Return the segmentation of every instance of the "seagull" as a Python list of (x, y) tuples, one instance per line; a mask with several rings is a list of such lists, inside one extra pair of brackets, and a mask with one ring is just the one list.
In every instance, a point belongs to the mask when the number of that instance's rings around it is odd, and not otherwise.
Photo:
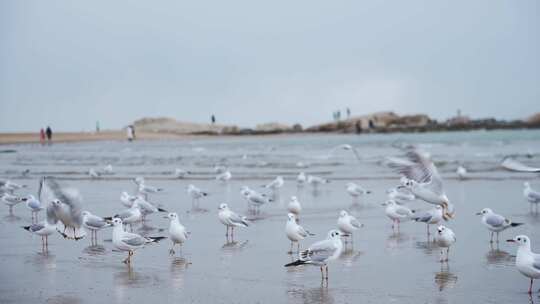
[(248, 203), (248, 207), (254, 207), (256, 213), (259, 213), (260, 206), (261, 206), (268, 203), (272, 201), (273, 200), (269, 198), (264, 194), (263, 194), (249, 188), (249, 187), (243, 186), (241, 192)]
[(135, 250), (143, 247), (145, 244), (157, 242), (166, 237), (143, 237), (137, 234), (126, 232), (124, 231), (122, 221), (120, 218), (114, 218), (112, 221), (113, 228), (112, 239), (113, 244), (115, 248), (121, 251), (128, 251), (128, 256), (123, 262), (127, 264), (131, 264), (131, 258), (133, 255)]
[(104, 167), (103, 172), (105, 174), (113, 174), (113, 168), (111, 164), (108, 164), (108, 165)]
[(214, 167), (214, 172), (218, 174), (225, 173), (223, 172), (227, 171), (227, 167), (222, 165), (217, 165), (215, 166)]
[(442, 207), (438, 205), (434, 208), (423, 213), (415, 216), (414, 215), (412, 219), (417, 222), (425, 223), (427, 228), (427, 233), (429, 237), (430, 234), (430, 228), (429, 230), (430, 225), (437, 224), (443, 219), (443, 214)]
[(56, 223), (54, 224), (49, 224), (47, 220), (43, 221), (43, 222), (27, 226), (23, 226), (24, 229), (30, 232), (39, 236), (41, 236), (42, 240), (42, 250), (43, 252), (47, 251), (48, 247), (48, 236), (51, 235), (56, 232)]
[(507, 242), (515, 243), (519, 246), (517, 250), (516, 258), (516, 262), (515, 264), (519, 272), (530, 279), (530, 284), (528, 292), (530, 295), (532, 292), (533, 280), (540, 278), (540, 254), (537, 254), (531, 251), (531, 245), (529, 237), (524, 235), (519, 235), (511, 239), (507, 240)]
[(84, 211), (82, 212), (83, 220), (83, 226), (91, 232), (91, 240), (92, 244), (96, 243), (97, 245), (97, 232), (100, 230), (111, 226), (111, 223), (107, 221), (103, 218), (92, 214), (92, 213), (88, 211)]
[(234, 227), (248, 227), (249, 223), (245, 216), (240, 216), (234, 212), (230, 210), (227, 204), (223, 203), (219, 205), (218, 211), (219, 209), (218, 217), (221, 223), (227, 227), (226, 237), (230, 236), (229, 235), (229, 227), (231, 230), (231, 240), (233, 237)]
[(147, 215), (159, 212), (168, 212), (167, 210), (154, 206), (154, 205), (146, 200), (141, 196), (139, 196), (135, 201), (135, 202), (140, 210), (141, 214), (141, 221), (144, 222), (146, 218)]
[(142, 183), (138, 184), (138, 190), (139, 194), (144, 194), (145, 198), (147, 198), (148, 194), (158, 193), (159, 192), (163, 192), (164, 190), (163, 188), (159, 188), (151, 186), (147, 186), (143, 181)]
[(317, 176), (309, 175), (307, 177), (307, 183), (313, 186), (314, 189), (317, 189), (320, 184), (325, 184), (331, 182), (327, 179), (325, 179)]
[(41, 202), (32, 195), (31, 194), (24, 197), (21, 200), (26, 202), (26, 204), (27, 208), (31, 211), (32, 221), (32, 222), (37, 221), (38, 212), (39, 212), (44, 209), (44, 207)]
[(298, 216), (302, 209), (301, 205), (296, 196), (291, 196), (291, 198), (287, 206), (287, 208), (288, 212), (289, 212), (297, 216)]
[(409, 149), (406, 153), (406, 159), (388, 157), (389, 166), (407, 178), (404, 184), (418, 198), (432, 204), (441, 205), (443, 208), (443, 217), (446, 221), (454, 216), (454, 209), (444, 191), (443, 182), (433, 162), (427, 154), (415, 149)]
[(393, 223), (391, 228), (394, 229), (396, 222), (399, 231), (399, 225), (401, 221), (407, 221), (411, 219), (414, 215), (414, 211), (405, 206), (399, 205), (393, 200), (389, 200), (381, 205), (386, 206), (385, 211), (386, 215), (391, 219)]
[(125, 191), (121, 193), (121, 195), (120, 200), (123, 205), (128, 208), (131, 208), (133, 204), (133, 202), (139, 197), (137, 196), (132, 196), (130, 195)]
[[(302, 251), (299, 255), (299, 259), (293, 262), (286, 264), (285, 267), (297, 266), (306, 264), (318, 266), (320, 267), (322, 279), (328, 281), (328, 262), (335, 260), (341, 255), (343, 248), (343, 244), (340, 235), (342, 234), (337, 230), (330, 230), (328, 233), (327, 239), (314, 243), (306, 250)], [(324, 266), (326, 269), (326, 277), (323, 268)]]
[(444, 259), (444, 252), (442, 248), (441, 250), (441, 255), (440, 262), (448, 261), (449, 248), (452, 245), (456, 242), (456, 238), (454, 233), (450, 228), (440, 225), (437, 230), (438, 232), (436, 235), (435, 240), (439, 247), (443, 248), (447, 248), (446, 253), (446, 259)]
[(28, 187), (25, 185), (23, 185), (12, 182), (8, 180), (1, 180), (0, 183), (0, 193), (3, 192), (7, 192), (11, 194), (13, 194), (14, 191)]
[(9, 208), (9, 213), (12, 214), (13, 212), (13, 207), (22, 202), (23, 200), (23, 198), (7, 193), (3, 193), (1, 197), (0, 197)]
[(180, 247), (186, 241), (188, 237), (188, 233), (185, 228), (180, 222), (177, 213), (170, 213), (164, 217), (170, 219), (169, 232), (169, 237), (172, 242), (172, 246), (169, 252), (172, 256), (175, 254), (174, 247), (178, 243)]
[(184, 178), (186, 175), (191, 174), (191, 172), (183, 169), (177, 168), (176, 168), (174, 172), (174, 177), (180, 179)]
[(496, 238), (497, 244), (499, 241), (499, 233), (505, 230), (510, 227), (516, 227), (521, 225), (524, 223), (514, 223), (508, 219), (500, 215), (495, 213), (489, 208), (485, 208), (480, 211), (475, 215), (482, 215), (481, 222), (491, 231), (490, 235), (491, 235), (490, 243), (493, 243), (493, 234), (496, 233)]
[(297, 180), (297, 187), (303, 187), (307, 180), (306, 176), (304, 172), (300, 172), (297, 177), (296, 182)]
[(352, 237), (353, 233), (353, 232), (364, 226), (353, 216), (351, 215), (346, 212), (348, 211), (342, 210), (338, 219), (337, 224), (338, 227), (344, 237), (349, 236), (351, 237), (351, 243), (353, 239)]
[(532, 209), (533, 203), (536, 207), (536, 213), (538, 210), (538, 203), (540, 203), (540, 192), (536, 191), (537, 190), (532, 189), (529, 182), (525, 182), (524, 185), (523, 195), (530, 204), (531, 210), (532, 211), (533, 207)]
[(356, 184), (352, 182), (350, 182), (346, 184), (346, 191), (353, 199), (354, 202), (358, 197), (368, 194), (372, 193), (371, 192), (370, 190), (367, 190)]
[(63, 232), (60, 232), (64, 238), (78, 240), (82, 239), (87, 234), (82, 227), (82, 198), (78, 190), (73, 188), (61, 187), (55, 179), (50, 177), (43, 177), (40, 182), (38, 196), (40, 201), (53, 201), (51, 211), (54, 211), (56, 218), (63, 223), (64, 227)]
[(276, 191), (284, 185), (284, 180), (282, 176), (277, 176), (273, 181), (267, 184), (262, 186), (263, 187), (267, 189), (272, 189), (270, 190)]
[(288, 213), (288, 219), (285, 228), (285, 232), (287, 237), (291, 242), (290, 251), (287, 253), (292, 254), (293, 252), (293, 244), (297, 242), (297, 252), (300, 253), (300, 241), (309, 235), (315, 235), (312, 234), (301, 226), (297, 224), (297, 219), (295, 215), (291, 213)]
[(400, 204), (404, 204), (408, 202), (412, 201), (416, 199), (415, 195), (411, 193), (411, 191), (404, 186), (400, 186), (386, 190), (388, 199), (393, 200), (397, 203)]
[(233, 175), (229, 172), (231, 171), (226, 171), (222, 173), (221, 173), (216, 176), (216, 180), (217, 180), (224, 183), (230, 180), (232, 176)]
[(100, 177), (100, 174), (92, 168), (90, 168), (88, 172), (88, 174), (92, 179), (96, 179)]
[(456, 174), (457, 174), (460, 180), (463, 180), (467, 178), (467, 169), (464, 167), (460, 165), (456, 170)]
[(208, 195), (208, 193), (204, 191), (203, 191), (192, 184), (189, 184), (187, 188), (187, 192), (192, 199), (192, 208), (197, 207), (198, 207), (199, 203), (199, 199)]
[(340, 149), (344, 150), (351, 151), (353, 152), (355, 156), (358, 161), (361, 161), (361, 159), (357, 150), (349, 144), (343, 144), (338, 146), (337, 146), (332, 149), (331, 152), (331, 153), (335, 151), (336, 150)]
[(120, 218), (125, 225), (129, 224), (132, 231), (133, 231), (133, 224), (142, 221), (142, 213), (138, 205), (139, 201), (135, 200), (133, 203), (132, 207), (121, 212), (113, 216), (113, 218)]

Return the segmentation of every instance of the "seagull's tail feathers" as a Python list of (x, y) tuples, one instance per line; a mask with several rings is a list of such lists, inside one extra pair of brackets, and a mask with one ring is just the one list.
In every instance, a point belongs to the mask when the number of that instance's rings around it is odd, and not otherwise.
[(168, 211), (162, 208), (158, 208), (160, 207), (157, 208), (159, 212), (163, 212), (167, 213)]

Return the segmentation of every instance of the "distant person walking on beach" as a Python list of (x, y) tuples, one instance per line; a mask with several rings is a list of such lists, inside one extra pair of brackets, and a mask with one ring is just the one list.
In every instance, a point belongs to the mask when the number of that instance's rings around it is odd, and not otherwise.
[(45, 143), (45, 131), (42, 127), (40, 130), (40, 142), (43, 146)]
[(216, 120), (214, 115), (212, 113), (211, 118), (211, 123), (214, 124), (215, 124)]
[(126, 130), (127, 132), (127, 138), (129, 142), (130, 140), (130, 142), (134, 140), (135, 134), (134, 135), (134, 130), (133, 126), (129, 125), (131, 126), (128, 126)]
[(347, 115), (347, 119), (349, 119), (351, 115), (350, 107), (349, 109), (347, 106), (346, 111)]
[(46, 131), (46, 133), (48, 144), (51, 144), (52, 142), (52, 137), (53, 133), (51, 128), (49, 127), (51, 126), (47, 126), (45, 133)]

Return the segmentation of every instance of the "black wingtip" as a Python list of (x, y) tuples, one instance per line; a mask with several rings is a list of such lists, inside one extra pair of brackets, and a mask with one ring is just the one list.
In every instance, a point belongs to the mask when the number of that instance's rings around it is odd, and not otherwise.
[(168, 211), (164, 209), (160, 208), (157, 208), (159, 212), (163, 212), (167, 213)]
[(30, 227), (32, 226), (23, 226), (22, 228), (28, 231), (30, 231)]
[(511, 223), (511, 227), (515, 227), (525, 224), (523, 223)]
[(161, 236), (157, 237), (147, 237), (150, 239), (154, 242), (158, 242), (162, 240), (168, 238), (166, 237)]
[(295, 261), (284, 265), (284, 267), (286, 267), (297, 266), (305, 264), (305, 262), (301, 260), (297, 260)]
[[(108, 221), (112, 221), (113, 217), (103, 217), (104, 220)], [(116, 216), (117, 215), (113, 216), (116, 217)]]

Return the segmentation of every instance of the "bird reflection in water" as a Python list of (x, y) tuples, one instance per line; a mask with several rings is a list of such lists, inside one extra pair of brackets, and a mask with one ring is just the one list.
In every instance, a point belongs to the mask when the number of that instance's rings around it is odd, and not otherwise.
[(287, 293), (291, 299), (290, 303), (302, 303), (306, 304), (317, 303), (321, 303), (330, 304), (335, 302), (331, 291), (326, 284), (321, 283), (321, 286), (316, 288), (306, 288), (300, 287), (288, 290)]
[(354, 263), (358, 260), (361, 255), (363, 255), (363, 252), (359, 251), (355, 251), (354, 249), (350, 248), (348, 248), (343, 251), (339, 258), (339, 259), (343, 261), (344, 266), (349, 267), (353, 266)]
[(106, 253), (106, 248), (102, 245), (92, 245), (85, 247), (83, 250), (83, 252), (91, 256), (98, 256), (105, 255)]
[(456, 283), (458, 278), (456, 274), (451, 273), (448, 265), (442, 264), (441, 263), (441, 268), (440, 272), (435, 273), (435, 282), (439, 289), (439, 291), (443, 291), (445, 289), (452, 288), (454, 287)]
[(495, 247), (491, 244), (490, 249), (485, 255), (486, 259), (486, 263), (489, 265), (496, 265), (503, 266), (501, 265), (509, 266), (513, 266), (515, 262), (513, 257), (507, 252), (499, 249), (498, 245)]
[(392, 249), (392, 248), (396, 248), (403, 243), (409, 240), (409, 237), (405, 234), (398, 231), (395, 231), (387, 237), (386, 247)]

